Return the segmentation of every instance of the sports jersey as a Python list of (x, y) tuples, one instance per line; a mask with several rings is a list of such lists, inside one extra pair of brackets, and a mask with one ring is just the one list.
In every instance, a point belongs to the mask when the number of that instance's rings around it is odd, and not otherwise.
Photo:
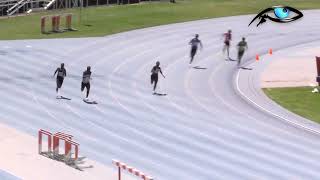
[(197, 48), (200, 43), (201, 45), (201, 41), (199, 39), (195, 38), (193, 38), (190, 42), (189, 44), (193, 47), (191, 48)]
[(245, 41), (241, 41), (238, 43), (239, 51), (245, 51), (245, 49), (247, 46), (247, 42)]
[(66, 76), (66, 72), (65, 68), (57, 68), (56, 73), (57, 71), (57, 78), (64, 78)]
[(91, 71), (84, 71), (83, 74), (82, 83), (90, 83), (91, 73)]
[(225, 38), (225, 42), (227, 42), (231, 41), (232, 37), (232, 34), (230, 33), (226, 33), (224, 34)]
[(157, 75), (160, 71), (161, 73), (161, 68), (158, 66), (154, 66), (151, 71), (152, 73), (152, 75)]

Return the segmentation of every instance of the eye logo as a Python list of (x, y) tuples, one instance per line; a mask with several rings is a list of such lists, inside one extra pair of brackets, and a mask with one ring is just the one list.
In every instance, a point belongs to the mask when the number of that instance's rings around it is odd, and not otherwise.
[[(298, 10), (288, 6), (274, 6), (270, 8), (268, 8), (266, 9), (261, 12), (252, 20), (248, 26), (250, 26), (255, 20), (259, 18), (260, 20), (260, 21), (257, 25), (257, 27), (261, 24), (265, 23), (267, 20), (265, 19), (268, 19), (275, 22), (282, 23), (286, 23), (294, 21), (303, 17), (303, 14)], [(268, 14), (268, 12), (272, 12), (273, 11), (274, 18), (273, 16)], [(292, 17), (292, 12), (298, 15)]]

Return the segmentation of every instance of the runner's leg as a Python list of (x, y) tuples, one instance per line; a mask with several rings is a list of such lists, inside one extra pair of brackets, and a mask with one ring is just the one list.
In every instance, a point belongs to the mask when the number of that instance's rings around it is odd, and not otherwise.
[(226, 46), (228, 59), (230, 59), (229, 48), (230, 50), (230, 45), (229, 44)]
[(192, 48), (191, 53), (191, 57), (189, 65), (190, 64), (193, 62), (195, 54), (196, 54), (197, 50), (196, 48)]
[(82, 81), (81, 86), (81, 91), (82, 93), (85, 87), (85, 85)]
[(238, 66), (240, 66), (242, 57), (243, 57), (244, 51), (239, 51), (238, 54)]
[(56, 79), (56, 93), (58, 93), (59, 81), (60, 80)]
[(90, 91), (90, 84), (89, 82), (86, 86), (87, 89), (86, 98), (88, 98)]
[(154, 82), (154, 86), (153, 90), (154, 92), (157, 86), (158, 81), (158, 77), (155, 77)]

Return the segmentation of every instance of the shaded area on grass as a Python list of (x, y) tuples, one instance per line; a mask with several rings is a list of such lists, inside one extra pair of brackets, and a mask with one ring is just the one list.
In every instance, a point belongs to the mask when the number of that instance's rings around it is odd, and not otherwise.
[[(73, 9), (34, 14), (27, 16), (5, 19), (0, 19), (0, 39), (24, 39), (47, 38), (78, 37), (101, 36), (141, 28), (172, 23), (188, 21), (209, 18), (249, 14), (255, 14), (268, 7), (276, 5), (283, 4), (283, 0), (178, 0), (177, 3), (169, 3), (169, 1), (145, 3), (130, 5), (125, 5), (105, 6), (85, 8), (81, 9), (81, 22), (80, 19), (80, 9)], [(42, 35), (40, 32), (40, 17), (44, 15), (59, 13), (73, 13), (77, 16), (73, 20), (74, 28), (79, 29), (77, 32), (67, 32), (58, 34)], [(293, 0), (287, 0), (284, 4), (299, 9), (311, 9), (320, 8), (319, 0), (305, 0), (301, 1)]]
[(306, 118), (314, 121), (320, 123), (320, 110), (319, 112), (320, 104), (320, 94), (318, 93), (311, 93), (312, 89), (311, 87), (296, 87), (292, 88), (267, 88), (263, 89), (267, 96), (280, 105), (294, 113), (295, 113)]

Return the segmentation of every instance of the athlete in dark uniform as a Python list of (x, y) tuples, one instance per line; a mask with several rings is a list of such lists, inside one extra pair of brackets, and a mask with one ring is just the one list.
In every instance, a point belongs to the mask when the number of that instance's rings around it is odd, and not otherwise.
[(165, 78), (165, 76), (164, 76), (160, 67), (160, 63), (158, 60), (156, 63), (156, 66), (153, 67), (151, 71), (151, 84), (155, 83), (154, 84), (153, 91), (155, 94), (155, 90), (158, 82), (158, 73), (160, 72), (163, 77)]
[(230, 30), (228, 30), (228, 32), (223, 34), (224, 38), (225, 38), (224, 42), (223, 53), (225, 54), (226, 49), (227, 51), (228, 60), (230, 59), (229, 52), (230, 47), (230, 43), (232, 39), (232, 33), (231, 35), (232, 31)]
[(246, 42), (244, 37), (243, 36), (242, 41), (239, 42), (237, 46), (238, 46), (238, 67), (240, 66), (241, 60), (244, 54), (245, 50), (249, 49), (248, 48), (247, 42)]
[(61, 97), (58, 95), (58, 91), (62, 86), (64, 79), (65, 76), (66, 78), (66, 69), (64, 67), (64, 63), (61, 63), (61, 67), (56, 69), (56, 71), (55, 71), (53, 76), (55, 76), (57, 72), (56, 83), (56, 89), (57, 97)]
[(83, 100), (86, 100), (87, 102), (90, 90), (90, 86), (91, 74), (91, 68), (92, 67), (88, 66), (86, 71), (83, 72), (83, 74), (81, 86), (81, 91), (82, 93), (85, 87), (87, 90), (86, 94), (86, 98)]
[(191, 49), (190, 56), (191, 60), (190, 58), (190, 63), (189, 63), (190, 65), (193, 61), (195, 55), (197, 51), (199, 44), (202, 50), (203, 47), (202, 42), (198, 39), (199, 35), (197, 34), (196, 33), (195, 38), (192, 39), (189, 43), (190, 46), (191, 44)]

